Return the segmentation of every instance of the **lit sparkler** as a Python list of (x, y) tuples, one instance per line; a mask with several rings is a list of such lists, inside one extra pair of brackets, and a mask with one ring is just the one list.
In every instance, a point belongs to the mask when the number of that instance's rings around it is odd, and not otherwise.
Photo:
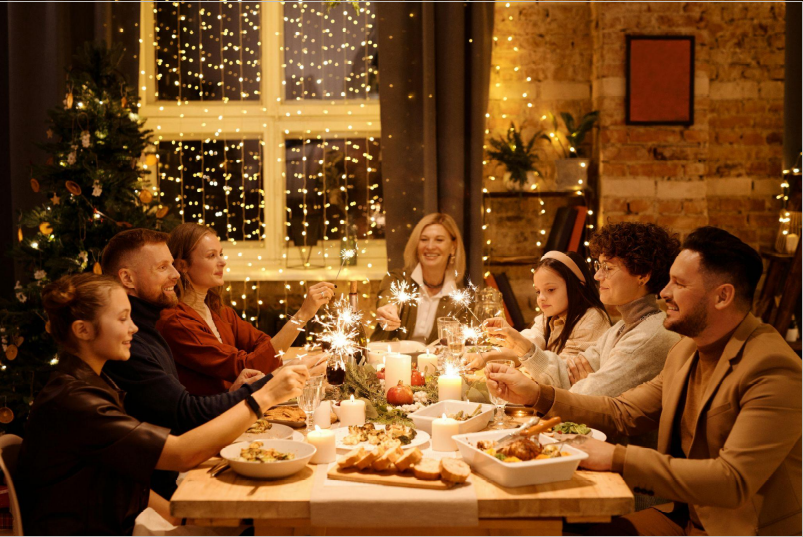
[(396, 304), (400, 308), (405, 305), (411, 305), (418, 302), (420, 295), (419, 290), (405, 280), (393, 281), (390, 286), (391, 302)]
[(341, 264), (337, 274), (334, 280), (337, 281), (340, 273), (345, 265), (346, 261), (353, 259), (357, 254), (357, 248), (353, 249), (341, 249)]
[(321, 316), (316, 315), (314, 319), (323, 329), (317, 334), (317, 340), (321, 345), (334, 355), (343, 368), (345, 368), (344, 361), (347, 356), (352, 356), (362, 349), (358, 343), (359, 332), (356, 327), (358, 323), (362, 323), (362, 313), (353, 310), (346, 296), (342, 296), (327, 308), (327, 313)]

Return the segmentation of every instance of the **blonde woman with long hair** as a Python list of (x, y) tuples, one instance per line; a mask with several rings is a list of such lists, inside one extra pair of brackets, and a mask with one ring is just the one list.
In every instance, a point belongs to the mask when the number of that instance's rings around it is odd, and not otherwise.
[[(436, 318), (461, 315), (461, 311), (450, 302), (448, 294), (462, 286), (466, 263), (465, 250), (460, 232), (455, 221), (451, 216), (441, 213), (432, 213), (422, 218), (414, 228), (405, 248), (404, 254), (405, 268), (391, 271), (382, 281), (377, 305), (377, 324), (371, 340), (378, 341), (394, 339), (419, 341), (429, 343), (438, 338)], [(405, 282), (414, 289), (418, 289), (420, 297), (416, 304), (403, 305), (400, 312), (398, 305), (391, 302), (391, 286), (395, 283)]]

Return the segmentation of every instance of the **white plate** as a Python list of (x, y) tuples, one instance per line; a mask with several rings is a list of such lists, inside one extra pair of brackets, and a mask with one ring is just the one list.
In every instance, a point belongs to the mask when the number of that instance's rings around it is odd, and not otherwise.
[(260, 440), (285, 439), (291, 439), (293, 436), (293, 429), (285, 425), (273, 423), (270, 430), (260, 433), (245, 433), (237, 438), (236, 442), (240, 442)]
[[(471, 467), (473, 471), (479, 473), (505, 487), (516, 487), (533, 485), (570, 480), (580, 461), (588, 458), (588, 454), (571, 446), (564, 446), (561, 451), (569, 451), (570, 456), (513, 463), (506, 463), (479, 450), (475, 447), (478, 440), (496, 440), (508, 434), (510, 430), (500, 430), (452, 436), (459, 448), (461, 456)], [(541, 434), (540, 440), (543, 444), (554, 443), (553, 439)]]
[[(362, 442), (358, 444), (350, 445), (344, 444), (343, 441), (349, 434), (348, 427), (341, 427), (334, 429), (336, 444), (336, 448), (340, 450), (352, 450), (361, 447), (368, 449), (372, 449), (376, 446), (367, 442)], [(407, 449), (415, 447), (419, 447), (430, 441), (430, 435), (426, 432), (418, 429), (416, 436), (409, 444), (400, 446), (403, 449)], [(375, 424), (375, 428), (384, 428), (384, 424)]]
[(476, 403), (453, 400), (445, 400), (418, 410), (408, 416), (415, 424), (417, 430), (431, 433), (432, 423), (435, 419), (442, 417), (443, 414), (455, 414), (461, 411), (470, 414), (480, 405), (482, 409), (480, 414), (470, 419), (458, 422), (459, 424), (458, 434), (465, 434), (480, 431), (485, 428), (493, 417), (494, 405)]
[[(607, 437), (605, 433), (596, 429), (588, 427), (591, 429), (591, 438), (602, 441), (606, 441)], [(547, 436), (551, 437), (553, 433), (549, 432), (551, 433), (543, 433)]]
[(316, 451), (315, 447), (308, 443), (291, 440), (263, 440), (263, 449), (272, 448), (285, 453), (290, 452), (296, 455), (296, 459), (268, 463), (256, 462), (250, 462), (235, 460), (240, 457), (241, 450), (249, 446), (251, 442), (241, 442), (230, 445), (221, 450), (221, 456), (228, 461), (232, 469), (239, 474), (248, 477), (264, 479), (273, 479), (286, 477), (296, 473), (305, 468)]

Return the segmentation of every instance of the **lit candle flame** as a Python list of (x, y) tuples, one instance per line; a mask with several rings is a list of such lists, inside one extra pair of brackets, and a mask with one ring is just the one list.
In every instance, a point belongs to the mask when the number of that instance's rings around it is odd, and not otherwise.
[(354, 400), (354, 395), (352, 394), (350, 398), (350, 400), (353, 404)]

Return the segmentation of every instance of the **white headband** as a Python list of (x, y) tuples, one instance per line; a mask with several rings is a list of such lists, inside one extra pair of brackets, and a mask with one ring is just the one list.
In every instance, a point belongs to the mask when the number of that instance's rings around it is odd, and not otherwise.
[(579, 279), (582, 284), (587, 284), (586, 279), (579, 267), (569, 256), (559, 251), (552, 250), (546, 253), (541, 258), (541, 262), (545, 259), (554, 259), (562, 263)]

